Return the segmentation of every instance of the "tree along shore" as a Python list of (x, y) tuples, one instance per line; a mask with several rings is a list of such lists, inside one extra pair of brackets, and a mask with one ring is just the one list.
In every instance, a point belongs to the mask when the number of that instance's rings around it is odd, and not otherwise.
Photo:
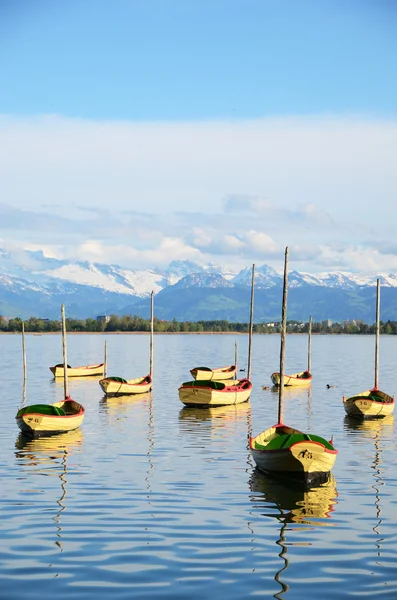
[[(150, 320), (137, 316), (126, 316), (120, 317), (112, 315), (106, 320), (100, 320), (89, 318), (85, 319), (66, 319), (67, 331), (85, 333), (150, 332)], [(225, 320), (213, 320), (192, 322), (188, 321), (180, 322), (175, 320), (169, 321), (154, 319), (154, 331), (158, 333), (249, 333), (249, 323), (236, 323)], [(0, 332), (8, 333), (21, 332), (23, 322), (26, 332), (41, 333), (55, 333), (61, 331), (61, 323), (57, 320), (40, 319), (32, 317), (25, 321), (19, 318), (6, 320), (0, 316)], [(375, 334), (375, 324), (369, 325), (360, 321), (348, 321), (340, 323), (313, 322), (312, 329), (313, 334)], [(268, 334), (280, 332), (280, 323), (255, 323), (253, 327), (253, 333)], [(309, 324), (296, 321), (288, 321), (287, 326), (288, 333), (308, 333)], [(397, 321), (380, 321), (380, 333), (387, 334), (397, 334)]]

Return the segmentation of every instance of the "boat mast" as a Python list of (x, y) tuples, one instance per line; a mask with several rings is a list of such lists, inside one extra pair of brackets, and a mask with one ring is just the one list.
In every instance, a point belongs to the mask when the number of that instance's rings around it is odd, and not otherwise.
[(22, 405), (23, 407), (25, 403), (26, 393), (27, 371), (26, 354), (25, 332), (24, 321), (22, 321), (22, 346), (23, 368), (23, 378), (22, 399)]
[(154, 318), (154, 291), (152, 291), (151, 294), (151, 303), (150, 324), (150, 375), (153, 376), (153, 340)]
[(67, 357), (66, 334), (66, 330), (65, 311), (65, 307), (63, 303), (61, 306), (62, 330), (62, 339), (63, 355), (64, 377), (64, 398), (67, 399), (69, 395), (68, 394), (68, 389), (67, 366)]
[(252, 344), (253, 322), (254, 296), (254, 284), (255, 268), (255, 264), (253, 264), (252, 267), (251, 293), (250, 312), (249, 335), (248, 358), (247, 378), (250, 380), (251, 376), (252, 348)]
[(283, 423), (283, 402), (284, 380), (285, 345), (286, 340), (287, 318), (287, 299), (288, 277), (288, 245), (285, 250), (284, 275), (283, 290), (282, 313), (281, 341), (280, 354), (280, 377), (279, 396), (278, 419), (278, 423)]
[(307, 369), (310, 374), (311, 372), (311, 344), (312, 324), (312, 317), (311, 315), (309, 321), (308, 340), (308, 365)]
[(107, 375), (107, 342), (105, 339), (104, 346), (104, 376), (106, 379)]
[(26, 385), (27, 375), (26, 354), (25, 332), (25, 328), (23, 320), (22, 323), (22, 347), (23, 367), (23, 387), (27, 386)]
[(378, 390), (379, 366), (379, 343), (380, 321), (380, 280), (378, 277), (377, 282), (376, 308), (376, 325), (375, 348), (375, 379), (374, 388)]
[[(238, 368), (237, 364), (238, 360), (238, 346), (236, 340), (235, 343), (235, 348), (234, 363), (236, 371), (236, 375), (237, 373)], [(237, 374), (236, 376), (237, 379)]]

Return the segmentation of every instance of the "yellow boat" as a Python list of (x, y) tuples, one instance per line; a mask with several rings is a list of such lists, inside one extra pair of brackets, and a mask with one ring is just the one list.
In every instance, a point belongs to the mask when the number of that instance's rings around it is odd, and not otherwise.
[(374, 388), (371, 390), (367, 390), (349, 398), (343, 397), (343, 403), (346, 413), (350, 416), (362, 418), (377, 418), (386, 417), (392, 414), (394, 410), (395, 402), (393, 397), (380, 390)]
[(26, 436), (35, 437), (64, 433), (75, 429), (81, 425), (84, 418), (85, 410), (82, 405), (69, 398), (52, 404), (37, 404), (24, 407), (18, 411), (16, 417), (17, 425)]
[(204, 407), (222, 406), (242, 403), (247, 401), (250, 397), (252, 388), (252, 383), (246, 378), (241, 380), (233, 380), (225, 382), (220, 382), (211, 380), (205, 381), (191, 381), (183, 383), (179, 388), (179, 397), (182, 403), (187, 406)]
[(99, 384), (103, 391), (107, 395), (126, 395), (148, 393), (152, 387), (152, 378), (150, 374), (146, 376), (130, 380), (126, 380), (120, 377), (108, 377), (100, 380)]
[(197, 381), (208, 381), (212, 380), (219, 381), (234, 379), (236, 375), (236, 365), (228, 366), (216, 369), (211, 369), (207, 367), (197, 367), (190, 370), (192, 377)]
[(279, 423), (263, 432), (257, 436), (250, 439), (250, 448), (257, 467), (263, 471), (294, 479), (301, 479), (309, 484), (314, 481), (327, 476), (335, 463), (337, 452), (334, 447), (332, 441), (328, 441), (317, 435), (305, 433), (301, 431)]
[(255, 437), (250, 437), (250, 449), (254, 460), (259, 470), (275, 475), (304, 481), (307, 485), (312, 485), (316, 481), (323, 480), (328, 477), (336, 459), (337, 453), (332, 441), (328, 441), (318, 435), (306, 433), (286, 425), (283, 422), (284, 382), (284, 367), (287, 321), (288, 262), (288, 246), (285, 251), (282, 311), (282, 319), (280, 351), (280, 377), (278, 389), (279, 393), (278, 406), (278, 423), (264, 431)]
[[(97, 364), (84, 366), (73, 367), (67, 366), (67, 377), (77, 377), (100, 376), (104, 376), (104, 363)], [(50, 370), (53, 374), (55, 378), (60, 377), (64, 377), (64, 367), (63, 362), (62, 364), (58, 364), (50, 368)]]
[[(284, 374), (284, 386), (290, 386), (301, 387), (306, 386), (311, 384), (312, 380), (312, 374), (308, 371), (299, 372), (291, 375)], [(280, 386), (280, 372), (274, 372), (271, 376), (271, 380), (274, 386)]]
[(375, 373), (373, 389), (365, 391), (350, 397), (343, 397), (343, 403), (346, 413), (350, 416), (363, 419), (368, 418), (383, 418), (392, 414), (395, 406), (394, 399), (395, 398), (378, 389), (379, 369), (379, 346), (380, 324), (380, 280), (378, 277), (377, 282), (376, 305), (375, 351), (375, 362), (374, 369)]

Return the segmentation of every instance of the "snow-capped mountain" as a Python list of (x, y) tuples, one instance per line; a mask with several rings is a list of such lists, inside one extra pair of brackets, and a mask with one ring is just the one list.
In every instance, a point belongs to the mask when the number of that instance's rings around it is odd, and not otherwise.
[[(97, 313), (123, 313), (125, 306), (130, 312), (142, 310), (146, 314), (146, 300), (153, 289), (159, 300), (163, 297), (167, 299), (167, 317), (180, 319), (184, 292), (189, 293), (189, 299), (186, 298), (187, 308), (191, 307), (192, 300), (199, 297), (206, 307), (206, 317), (211, 319), (211, 314), (221, 315), (222, 308), (219, 304), (221, 297), (239, 297), (240, 307), (246, 301), (242, 299), (251, 285), (251, 266), (237, 272), (232, 269), (225, 270), (213, 264), (202, 265), (189, 261), (173, 261), (164, 269), (137, 269), (84, 261), (70, 261), (47, 257), (40, 251), (22, 251), (10, 253), (0, 248), (0, 315), (29, 317), (34, 316), (53, 318), (59, 311), (59, 304), (65, 301), (70, 316), (82, 317), (93, 316)], [(354, 274), (346, 272), (337, 272), (313, 274), (295, 271), (289, 273), (289, 288), (299, 294), (298, 302), (303, 306), (307, 304), (306, 299), (310, 296), (314, 303), (321, 295), (322, 309), (327, 318), (332, 318), (333, 311), (330, 299), (333, 290), (345, 293), (342, 302), (347, 306), (351, 301), (353, 310), (356, 305), (347, 293), (370, 297), (376, 284), (376, 279), (380, 276), (382, 289), (394, 291), (397, 300), (397, 274)], [(266, 292), (276, 299), (282, 285), (282, 275), (265, 264), (255, 268), (255, 290)], [(214, 292), (218, 289), (216, 312), (212, 313), (211, 302), (215, 303)], [(228, 318), (234, 318), (232, 311)], [(173, 300), (178, 294), (178, 302)], [(334, 293), (332, 303), (336, 302)]]
[(181, 279), (176, 283), (174, 287), (178, 289), (181, 288), (190, 288), (194, 287), (199, 288), (232, 288), (235, 286), (231, 282), (226, 280), (223, 276), (218, 273), (210, 273), (202, 272), (188, 275)]
[[(270, 267), (264, 265), (259, 267), (255, 268), (254, 280), (256, 289), (273, 287), (282, 282), (282, 275), (278, 273)], [(232, 282), (237, 285), (247, 286), (251, 286), (252, 276), (252, 267), (247, 267), (241, 271), (235, 276), (233, 277)]]

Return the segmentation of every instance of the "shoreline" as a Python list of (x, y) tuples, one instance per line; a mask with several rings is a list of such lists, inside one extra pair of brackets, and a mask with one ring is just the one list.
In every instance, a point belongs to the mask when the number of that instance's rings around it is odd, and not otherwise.
[[(140, 335), (150, 335), (150, 331), (111, 331), (97, 332), (75, 331), (66, 331), (67, 335)], [(229, 331), (217, 332), (192, 332), (156, 332), (155, 330), (154, 335), (248, 335), (248, 332), (233, 332)], [(25, 331), (25, 335), (39, 336), (46, 335), (61, 335), (61, 331), (41, 332), (29, 332)], [(0, 335), (21, 335), (21, 331), (0, 331)], [(253, 335), (274, 335), (272, 334), (261, 334), (253, 333)]]

